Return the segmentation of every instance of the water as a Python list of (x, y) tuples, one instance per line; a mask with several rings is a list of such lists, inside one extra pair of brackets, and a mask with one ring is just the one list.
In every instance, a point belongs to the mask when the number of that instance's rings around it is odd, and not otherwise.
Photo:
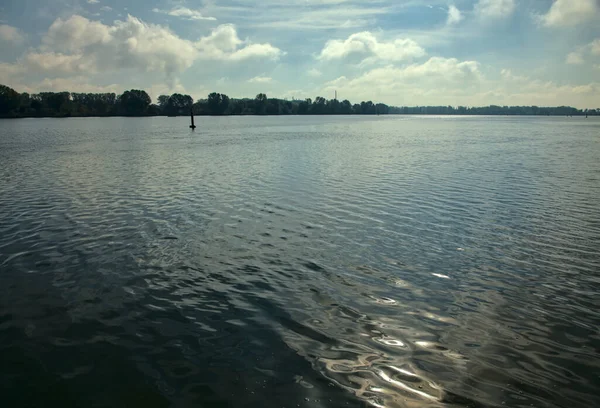
[(41, 119), (0, 121), (0, 395), (2, 407), (157, 407), (227, 406), (236, 407), (600, 407), (600, 120), (593, 118), (380, 117), (263, 117), (199, 118), (194, 134), (187, 127), (187, 118)]

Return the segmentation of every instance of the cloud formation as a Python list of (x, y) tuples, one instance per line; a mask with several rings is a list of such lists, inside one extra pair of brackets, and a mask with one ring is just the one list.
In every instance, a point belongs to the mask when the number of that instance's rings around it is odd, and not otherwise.
[(582, 22), (588, 21), (598, 17), (599, 8), (597, 0), (555, 0), (551, 7), (546, 14), (541, 16), (541, 20), (542, 24), (548, 27), (562, 27), (573, 26)]
[(22, 71), (18, 64), (5, 63), (1, 62), (0, 63), (0, 77), (5, 79), (14, 77), (15, 76), (22, 72)]
[(270, 77), (264, 76), (257, 76), (248, 80), (249, 83), (262, 83), (260, 84), (269, 83), (273, 81), (274, 80)]
[(96, 73), (97, 69), (95, 61), (82, 54), (74, 54), (68, 55), (60, 53), (48, 52), (32, 52), (25, 55), (21, 62), (32, 72), (46, 73), (51, 72), (56, 73), (69, 74)]
[(256, 44), (241, 40), (238, 36), (235, 26), (228, 24), (218, 26), (212, 31), (210, 35), (202, 38), (194, 44), (200, 53), (199, 57), (205, 59), (211, 59), (229, 61), (240, 61), (253, 58), (263, 58), (275, 60), (284, 54), (281, 50), (268, 43)]
[(432, 93), (446, 102), (457, 90), (467, 91), (481, 82), (482, 76), (479, 63), (475, 61), (462, 61), (452, 58), (433, 57), (423, 63), (397, 67), (391, 65), (370, 70), (351, 79), (342, 76), (325, 84), (323, 93), (331, 93), (337, 89), (344, 89), (344, 95), (355, 100), (381, 100), (390, 102), (396, 98), (395, 104), (403, 104), (397, 100), (399, 96), (403, 98), (407, 97), (405, 104), (421, 103), (425, 98), (430, 98)]
[(263, 28), (302, 31), (316, 31), (336, 29), (355, 29), (373, 24), (378, 16), (387, 14), (392, 9), (381, 0), (369, 1), (352, 0), (334, 1), (289, 0), (283, 3), (279, 1), (265, 0), (260, 3), (262, 8), (253, 3), (241, 1), (244, 6), (238, 6), (244, 15), (244, 19), (248, 19), (253, 26)]
[(18, 45), (24, 41), (24, 37), (19, 30), (15, 27), (8, 25), (4, 24), (0, 24), (0, 42), (3, 42), (15, 45)]
[(566, 62), (567, 64), (578, 65), (584, 64), (585, 61), (581, 52), (575, 51), (576, 52), (572, 52), (567, 55)]
[(475, 5), (474, 9), (475, 13), (484, 18), (491, 18), (495, 19), (500, 18), (504, 18), (512, 15), (516, 7), (515, 0), (479, 0)]
[(217, 19), (213, 17), (205, 17), (201, 12), (197, 10), (193, 10), (182, 6), (178, 6), (168, 10), (162, 10), (155, 7), (152, 11), (156, 13), (166, 14), (167, 15), (180, 18), (187, 20), (208, 20), (213, 21)]
[(600, 56), (600, 38), (594, 40), (589, 44), (588, 45), (589, 49), (592, 55), (599, 56)]
[(552, 81), (543, 81), (525, 76), (515, 75), (509, 70), (502, 70), (501, 75), (501, 81), (488, 80), (486, 86), (489, 90), (482, 94), (483, 97), (493, 96), (500, 103), (506, 102), (515, 105), (539, 105), (556, 106), (560, 105), (583, 106), (593, 106), (595, 102), (595, 96), (600, 90), (600, 83), (594, 82), (582, 85), (559, 85)]
[(329, 94), (336, 90), (343, 89), (344, 97), (353, 101), (367, 100), (380, 101), (401, 106), (429, 105), (427, 104), (477, 106), (491, 103), (511, 105), (551, 105), (593, 106), (597, 94), (600, 90), (600, 83), (594, 82), (583, 85), (559, 85), (552, 81), (542, 81), (525, 76), (515, 75), (509, 70), (503, 69), (500, 74), (484, 75), (477, 61), (462, 61), (452, 58), (433, 57), (421, 64), (414, 64), (403, 67), (388, 66), (374, 69), (351, 78), (343, 76), (327, 83), (318, 92), (322, 94)]
[(116, 71), (122, 69), (131, 69), (143, 72), (158, 72), (171, 76), (187, 69), (198, 59), (233, 61), (240, 61), (253, 58), (264, 58), (275, 59), (284, 53), (270, 44), (255, 44), (240, 40), (234, 25), (224, 25), (216, 27), (208, 36), (201, 38), (196, 42), (183, 39), (164, 26), (149, 24), (129, 15), (125, 21), (115, 21), (111, 26), (76, 15), (65, 20), (59, 18), (52, 24), (42, 39), (42, 46), (37, 50), (29, 51), (18, 62), (22, 69), (57, 76), (65, 75)]
[(574, 51), (568, 54), (566, 60), (567, 64), (577, 65), (581, 65), (585, 63), (585, 59), (590, 56), (600, 56), (600, 37), (587, 44), (579, 47)]
[(448, 25), (453, 25), (458, 23), (463, 20), (463, 16), (459, 9), (455, 6), (454, 5), (450, 5), (448, 9), (448, 13), (447, 22)]
[(351, 34), (346, 40), (328, 40), (318, 58), (326, 61), (330, 60), (343, 59), (350, 57), (359, 57), (363, 62), (384, 61), (402, 61), (425, 56), (426, 54), (425, 50), (414, 41), (410, 39), (400, 38), (390, 41), (379, 41), (375, 34), (367, 31)]
[(69, 90), (95, 89), (91, 86), (82, 86), (85, 81), (67, 82), (69, 78), (87, 78), (87, 82), (92, 84), (113, 73), (129, 72), (123, 76), (135, 84), (137, 78), (145, 77), (143, 81), (152, 87), (157, 75), (162, 78), (163, 87), (183, 91), (178, 75), (190, 68), (196, 61), (203, 60), (219, 61), (223, 63), (237, 63), (250, 60), (275, 60), (285, 53), (268, 43), (255, 43), (240, 39), (234, 25), (222, 25), (215, 28), (209, 34), (194, 41), (183, 39), (165, 26), (147, 23), (130, 15), (123, 21), (118, 20), (110, 24), (90, 20), (80, 15), (74, 15), (66, 19), (57, 18), (41, 38), (41, 45), (37, 48), (30, 48), (14, 63), (0, 63), (0, 76), (3, 82), (24, 89), (30, 89), (34, 78), (46, 78), (37, 86), (52, 90), (59, 85), (70, 85)]
[(307, 71), (307, 75), (311, 77), (316, 78), (322, 76), (322, 72), (319, 70), (315, 68), (312, 68)]
[(39, 66), (60, 67), (62, 72), (84, 71), (78, 68), (81, 61), (86, 60), (85, 69), (95, 72), (99, 70), (110, 71), (130, 68), (145, 71), (155, 71), (171, 74), (181, 72), (190, 67), (199, 54), (192, 42), (180, 38), (169, 29), (159, 25), (148, 24), (130, 15), (123, 21), (115, 21), (111, 26), (76, 15), (65, 20), (59, 18), (51, 26), (42, 40), (46, 52), (37, 55), (36, 59), (40, 62)]
[(55, 92), (67, 90), (71, 92), (100, 93), (119, 93), (123, 91), (122, 87), (116, 84), (104, 85), (106, 86), (91, 84), (88, 77), (84, 76), (74, 76), (76, 77), (62, 78), (45, 78), (34, 86), (27, 87), (23, 90), (32, 93), (42, 91), (55, 91)]

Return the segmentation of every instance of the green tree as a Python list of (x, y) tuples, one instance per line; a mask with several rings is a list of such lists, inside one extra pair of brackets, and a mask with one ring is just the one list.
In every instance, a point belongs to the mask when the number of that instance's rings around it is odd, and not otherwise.
[(163, 112), (158, 105), (154, 104), (152, 104), (148, 106), (147, 110), (147, 114), (150, 116), (158, 116), (162, 114)]
[(351, 114), (352, 112), (352, 106), (350, 102), (351, 101), (345, 100), (343, 101), (342, 101), (340, 110), (342, 114)]
[(160, 95), (157, 99), (157, 104), (162, 111), (164, 111), (165, 110), (170, 97), (167, 95)]
[(227, 95), (223, 94), (221, 94), (221, 100), (219, 108), (220, 114), (225, 114), (227, 111), (229, 107), (230, 103), (230, 99)]
[(389, 113), (389, 109), (388, 105), (382, 103), (378, 103), (377, 105), (376, 103), (376, 113), (379, 114), (387, 114)]
[(19, 95), (15, 90), (9, 87), (4, 85), (0, 85), (0, 115), (6, 116), (10, 113), (18, 108), (20, 104), (20, 100)]
[(360, 105), (360, 113), (363, 114), (375, 114), (376, 112), (376, 107), (373, 103), (372, 101), (364, 102), (363, 100)]
[(141, 116), (147, 114), (147, 109), (151, 102), (151, 98), (149, 96), (145, 91), (141, 90), (135, 90), (133, 89), (129, 91), (125, 91), (123, 94), (119, 96), (117, 102), (119, 106), (119, 112), (124, 115), (129, 116)]
[(71, 96), (69, 92), (44, 92), (37, 94), (40, 96), (42, 105), (46, 115), (54, 116), (63, 115), (65, 112), (66, 105), (70, 102)]
[(329, 114), (340, 114), (341, 112), (341, 103), (336, 99), (332, 99), (327, 102), (326, 112)]
[(227, 95), (214, 92), (210, 94), (209, 93), (207, 103), (208, 113), (212, 115), (222, 115), (226, 112), (229, 107), (230, 99)]
[(312, 99), (311, 101), (310, 97), (299, 103), (298, 110), (298, 114), (306, 114), (310, 113), (312, 105)]
[(322, 97), (318, 96), (317, 95), (314, 102), (311, 107), (311, 113), (314, 114), (325, 114), (326, 112), (326, 99)]
[(165, 113), (169, 115), (188, 115), (193, 104), (193, 98), (189, 95), (183, 95), (178, 93), (174, 93), (174, 94), (170, 96), (164, 108)]
[(266, 94), (263, 93), (259, 93), (255, 98), (255, 108), (254, 112), (255, 114), (264, 115), (266, 112), (266, 107), (268, 99)]
[(565, 116), (586, 115), (600, 115), (600, 109), (579, 109), (567, 106), (549, 107), (527, 106), (502, 106), (494, 105), (478, 107), (429, 106), (395, 107), (369, 101), (353, 105), (347, 100), (340, 102), (336, 99), (328, 100), (322, 97), (317, 97), (314, 102), (310, 99), (289, 101), (275, 98), (270, 99), (262, 93), (251, 99), (231, 99), (225, 94), (211, 93), (207, 99), (193, 103), (191, 96), (176, 93), (170, 96), (164, 95), (158, 96), (158, 105), (150, 105), (151, 101), (146, 92), (139, 90), (126, 91), (118, 97), (113, 93), (90, 93), (44, 92), (36, 94), (19, 93), (7, 86), (0, 84), (0, 116), (7, 117), (50, 116), (105, 116), (117, 114), (132, 116), (170, 114), (188, 114), (191, 106), (195, 114), (232, 115), (270, 114), (275, 115), (304, 114), (425, 114), (448, 115), (458, 114), (487, 115), (560, 115)]
[(266, 107), (266, 113), (269, 115), (279, 115), (281, 110), (281, 105), (280, 100), (273, 98), (269, 99), (268, 99)]

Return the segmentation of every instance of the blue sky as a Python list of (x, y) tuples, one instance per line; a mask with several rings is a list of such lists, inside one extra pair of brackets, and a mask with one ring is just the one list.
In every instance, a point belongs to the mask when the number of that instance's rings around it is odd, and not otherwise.
[(26, 92), (66, 90), (77, 92), (113, 91), (118, 93), (131, 88), (145, 89), (155, 98), (161, 93), (186, 92), (198, 100), (214, 90), (234, 97), (251, 96), (263, 91), (272, 97), (299, 98), (322, 96), (331, 98), (337, 89), (340, 99), (380, 101), (396, 105), (556, 105), (565, 104), (580, 107), (600, 108), (600, 0), (286, 0), (183, 0), (7, 0), (0, 7), (0, 82)]

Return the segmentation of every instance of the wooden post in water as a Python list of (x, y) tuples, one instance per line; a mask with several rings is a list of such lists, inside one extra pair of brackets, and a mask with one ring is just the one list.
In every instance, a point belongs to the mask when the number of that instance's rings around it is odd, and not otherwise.
[(193, 106), (190, 111), (191, 121), (191, 125), (189, 126), (193, 131), (196, 127), (194, 123), (194, 121)]

